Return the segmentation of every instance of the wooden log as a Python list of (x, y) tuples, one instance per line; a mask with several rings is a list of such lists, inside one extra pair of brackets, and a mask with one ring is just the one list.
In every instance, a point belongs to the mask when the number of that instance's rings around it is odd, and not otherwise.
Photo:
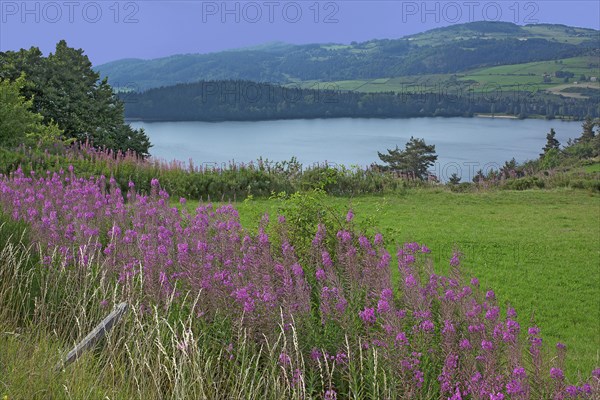
[(59, 371), (79, 358), (84, 352), (90, 348), (109, 332), (112, 328), (119, 320), (126, 311), (128, 307), (127, 303), (122, 302), (99, 324), (79, 343), (70, 351), (63, 360), (56, 365), (55, 369)]

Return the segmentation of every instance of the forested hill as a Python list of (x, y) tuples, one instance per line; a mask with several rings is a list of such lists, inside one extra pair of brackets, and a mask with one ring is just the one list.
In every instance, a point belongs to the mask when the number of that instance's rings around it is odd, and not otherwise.
[(488, 93), (457, 92), (415, 93), (371, 93), (293, 88), (288, 88), (276, 85), (237, 80), (223, 81), (203, 81), (191, 84), (182, 84), (149, 90), (142, 93), (120, 93), (121, 98), (125, 104), (125, 118), (152, 121), (195, 121), (258, 120), (308, 118), (361, 117), (384, 118), (389, 117), (472, 116), (476, 113), (495, 113), (510, 114), (523, 118), (534, 115), (552, 118), (563, 116), (579, 119), (589, 116), (599, 116), (598, 98), (580, 99), (566, 98), (541, 92), (535, 95), (528, 95), (521, 92), (508, 92), (493, 97)]
[(208, 80), (240, 79), (263, 82), (282, 83), (311, 80), (328, 81), (381, 78), (420, 74), (454, 73), (480, 67), (557, 59), (587, 54), (593, 49), (600, 49), (600, 36), (597, 30), (545, 24), (521, 26), (504, 22), (474, 22), (436, 29), (399, 39), (370, 40), (366, 42), (346, 44), (319, 44), (295, 45), (276, 43), (250, 48), (206, 54), (189, 54), (151, 60), (125, 59), (98, 66), (96, 70), (103, 76), (108, 76), (112, 87), (128, 87), (137, 90)]

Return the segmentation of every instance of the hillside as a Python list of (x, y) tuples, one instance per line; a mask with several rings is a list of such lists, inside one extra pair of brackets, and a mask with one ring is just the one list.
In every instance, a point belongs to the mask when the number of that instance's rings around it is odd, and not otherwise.
[(276, 42), (244, 49), (238, 49), (207, 54), (186, 54), (151, 60), (125, 59), (97, 66), (96, 70), (103, 76), (108, 76), (111, 84), (118, 89), (124, 87), (138, 91), (164, 86), (207, 80), (237, 79), (286, 84), (294, 82), (315, 81), (325, 82), (336, 81), (368, 80), (380, 78), (395, 78), (411, 75), (436, 74), (452, 74), (493, 66), (554, 60), (587, 55), (600, 47), (600, 32), (592, 29), (575, 28), (562, 25), (537, 25), (519, 26), (511, 23), (497, 22), (472, 22), (433, 30), (397, 39), (377, 39), (360, 43), (342, 44), (317, 44), (295, 45)]

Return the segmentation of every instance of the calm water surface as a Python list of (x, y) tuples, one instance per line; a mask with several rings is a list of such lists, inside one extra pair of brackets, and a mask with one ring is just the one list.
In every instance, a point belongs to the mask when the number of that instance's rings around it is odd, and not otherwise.
[(132, 122), (133, 128), (144, 128), (154, 146), (151, 150), (152, 156), (167, 160), (192, 160), (196, 165), (234, 162), (249, 162), (260, 157), (274, 161), (288, 160), (294, 156), (305, 165), (324, 162), (340, 164), (366, 166), (378, 161), (377, 152), (399, 145), (402, 149), (411, 136), (422, 138), (429, 144), (435, 144), (439, 163), (430, 169), (444, 180), (454, 171), (465, 177), (477, 169), (496, 168), (513, 157), (520, 162), (537, 157), (546, 141), (545, 137), (551, 128), (555, 129), (559, 141), (563, 144), (570, 138), (578, 137), (581, 132), (581, 122), (479, 118), (414, 118), (410, 119), (330, 119), (208, 123), (204, 122)]

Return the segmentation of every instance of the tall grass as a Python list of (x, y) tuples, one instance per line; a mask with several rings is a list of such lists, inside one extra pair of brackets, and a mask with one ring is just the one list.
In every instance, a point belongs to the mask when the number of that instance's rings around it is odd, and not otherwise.
[[(140, 301), (143, 285), (141, 274), (128, 287), (107, 281), (100, 265), (75, 263), (68, 269), (43, 268), (32, 254), (36, 251), (13, 237), (4, 243), (0, 258), (0, 319), (2, 351), (0, 355), (0, 393), (11, 399), (83, 398), (140, 399), (298, 399), (332, 397), (334, 382), (344, 375), (353, 381), (347, 392), (353, 398), (398, 398), (398, 388), (393, 388), (393, 375), (379, 363), (377, 349), (352, 351), (347, 336), (345, 346), (348, 357), (340, 361), (320, 356), (311, 370), (302, 351), (298, 335), (293, 325), (285, 329), (282, 322), (277, 331), (258, 341), (237, 323), (217, 316), (210, 324), (200, 322), (191, 314), (180, 311), (188, 307), (193, 308), (197, 298), (186, 297), (177, 301), (172, 297), (162, 304), (150, 307)], [(130, 310), (121, 323), (107, 335), (97, 350), (86, 355), (75, 364), (55, 373), (53, 369), (69, 347), (84, 336), (110, 310), (110, 306), (121, 299), (129, 302)], [(5, 233), (8, 224), (3, 224), (0, 229)]]

